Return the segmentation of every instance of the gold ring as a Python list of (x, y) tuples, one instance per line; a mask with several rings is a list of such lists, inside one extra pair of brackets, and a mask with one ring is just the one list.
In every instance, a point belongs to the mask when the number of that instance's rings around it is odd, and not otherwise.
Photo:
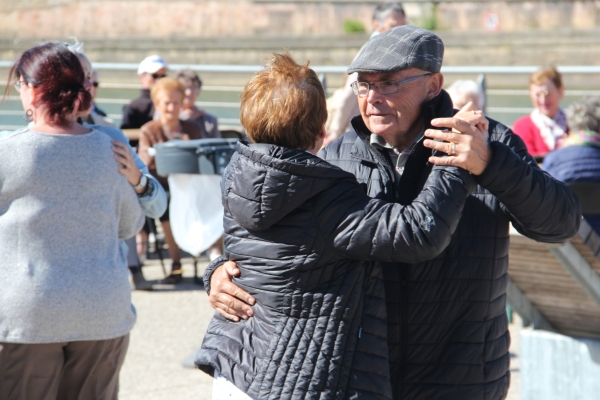
[(476, 115), (476, 111), (474, 110), (472, 110), (473, 114)]
[(452, 156), (456, 155), (456, 145), (454, 142), (451, 147), (451, 151), (450, 155), (452, 155)]

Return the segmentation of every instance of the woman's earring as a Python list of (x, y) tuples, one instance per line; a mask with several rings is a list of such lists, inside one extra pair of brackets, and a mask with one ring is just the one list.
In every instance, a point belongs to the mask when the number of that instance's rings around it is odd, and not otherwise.
[(33, 111), (30, 109), (29, 108), (26, 112), (25, 116), (23, 118), (25, 121), (26, 122), (28, 123), (33, 121)]

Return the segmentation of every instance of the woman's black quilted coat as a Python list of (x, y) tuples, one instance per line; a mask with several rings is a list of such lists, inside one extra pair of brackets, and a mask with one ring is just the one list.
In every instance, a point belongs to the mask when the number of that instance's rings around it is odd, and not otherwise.
[(224, 225), (227, 256), (238, 264), (242, 275), (233, 281), (256, 298), (255, 316), (246, 321), (231, 322), (218, 315), (213, 317), (196, 360), (198, 367), (211, 374), (215, 369), (254, 399), (392, 399), (388, 359), (386, 309), (381, 268), (368, 260), (392, 261), (413, 264), (436, 256), (447, 246), (460, 218), (464, 202), (475, 186), (472, 177), (462, 169), (434, 167), (420, 194), (411, 205), (389, 204), (368, 197), (357, 183), (355, 177), (306, 152), (270, 145), (240, 143), (222, 180), (222, 194), (225, 210)]

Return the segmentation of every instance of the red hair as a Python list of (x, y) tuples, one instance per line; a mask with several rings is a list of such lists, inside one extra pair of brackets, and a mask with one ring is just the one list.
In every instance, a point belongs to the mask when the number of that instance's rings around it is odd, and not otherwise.
[[(40, 104), (45, 107), (51, 124), (64, 127), (69, 125), (68, 115), (81, 112), (90, 108), (92, 99), (91, 95), (84, 87), (84, 72), (78, 58), (64, 44), (56, 42), (48, 42), (32, 48), (21, 54), (11, 69), (9, 75), (8, 82), (23, 81), (27, 84), (32, 84), (38, 93)], [(6, 85), (5, 96), (8, 92), (10, 85)]]
[(276, 144), (281, 146), (306, 150), (312, 148), (320, 135), (327, 118), (325, 92), (317, 75), (309, 66), (308, 61), (303, 65), (297, 64), (289, 54), (275, 54), (268, 58), (264, 69), (259, 72), (246, 84), (241, 98), (240, 119), (247, 135), (256, 143), (265, 143)]

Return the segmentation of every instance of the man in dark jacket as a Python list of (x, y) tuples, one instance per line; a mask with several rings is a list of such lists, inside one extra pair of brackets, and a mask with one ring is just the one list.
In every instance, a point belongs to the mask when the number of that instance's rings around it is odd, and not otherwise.
[[(525, 236), (544, 242), (561, 242), (576, 234), (581, 216), (577, 199), (567, 187), (539, 169), (520, 138), (500, 123), (490, 120), (487, 139), (428, 129), (434, 126), (446, 126), (454, 112), (449, 96), (442, 89), (443, 77), (440, 73), (443, 55), (443, 43), (433, 33), (411, 26), (401, 26), (375, 37), (366, 45), (349, 69), (349, 73), (358, 72), (358, 82), (353, 85), (358, 98), (361, 115), (352, 120), (353, 129), (321, 151), (320, 157), (354, 175), (370, 197), (407, 204), (415, 198), (432, 169), (432, 164), (458, 164), (465, 161), (457, 157), (436, 158), (431, 156), (432, 148), (453, 155), (468, 145), (477, 150), (481, 160), (468, 169), (475, 177), (479, 187), (467, 200), (460, 223), (445, 251), (430, 260), (413, 264), (382, 264), (387, 308), (390, 373), (395, 399), (504, 399), (510, 383), (508, 322), (505, 310), (508, 275), (509, 223)], [(213, 272), (209, 269), (205, 275), (206, 284), (211, 283), (210, 303), (223, 315), (245, 318), (251, 316), (253, 299), (230, 282), (231, 274), (238, 273), (229, 263)]]
[(138, 76), (142, 86), (139, 97), (133, 100), (123, 108), (123, 116), (120, 129), (139, 129), (146, 123), (152, 121), (154, 114), (154, 106), (150, 96), (150, 91), (158, 79), (165, 77), (167, 73), (168, 66), (164, 60), (158, 55), (153, 55), (145, 58), (140, 64), (138, 68)]

